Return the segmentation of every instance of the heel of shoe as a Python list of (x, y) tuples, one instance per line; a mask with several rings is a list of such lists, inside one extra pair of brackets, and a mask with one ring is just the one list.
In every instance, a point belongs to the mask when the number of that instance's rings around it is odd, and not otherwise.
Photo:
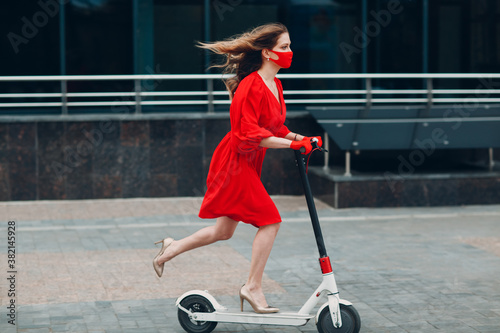
[(241, 311), (243, 312), (243, 303), (245, 299), (250, 305), (254, 311), (255, 312), (260, 314), (269, 313), (274, 313), (279, 312), (279, 308), (269, 307), (271, 306), (263, 307), (257, 305), (249, 293), (248, 295), (244, 290), (243, 292), (243, 287), (242, 287), (239, 294), (240, 298)]
[(164, 253), (167, 248), (171, 245), (174, 240), (171, 238), (165, 238), (165, 239), (155, 242), (154, 245), (162, 243), (162, 246), (159, 252), (155, 257), (153, 260), (153, 266), (159, 278), (160, 276), (161, 278), (163, 271), (163, 269), (165, 262), (160, 265), (159, 263), (158, 265), (158, 260)]

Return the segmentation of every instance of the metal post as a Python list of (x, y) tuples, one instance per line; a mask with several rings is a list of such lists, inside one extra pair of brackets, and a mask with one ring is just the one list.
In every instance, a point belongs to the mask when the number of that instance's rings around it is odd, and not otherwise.
[[(362, 0), (362, 7), (361, 28), (362, 32), (365, 28), (366, 30), (366, 26), (368, 19), (368, 9), (367, 0)], [(361, 67), (362, 65), (361, 72), (363, 73), (367, 73), (367, 53), (368, 49), (365, 44), (365, 47), (362, 47), (362, 62)]]
[(489, 148), (489, 170), (492, 171), (494, 167), (494, 157), (493, 152), (494, 154), (493, 148)]
[(326, 150), (324, 153), (324, 165), (323, 169), (326, 170), (330, 169), (329, 168), (329, 149), (330, 151), (329, 144), (329, 139), (328, 132), (325, 131), (324, 134), (323, 145)]
[(139, 62), (139, 48), (138, 44), (139, 38), (139, 28), (138, 24), (139, 6), (139, 0), (133, 0), (133, 32), (132, 36), (133, 40), (133, 58), (134, 74), (142, 74), (139, 71), (138, 60)]
[(208, 104), (208, 108), (207, 111), (209, 114), (214, 113), (214, 99), (213, 90), (214, 92), (213, 85), (213, 79), (207, 79)]
[(133, 0), (133, 32), (132, 36), (133, 42), (133, 56), (134, 74), (145, 74), (150, 68), (155, 68), (153, 51), (154, 45), (153, 37), (154, 5), (154, 0)]
[(136, 79), (135, 82), (135, 98), (136, 108), (135, 113), (138, 114), (142, 113), (141, 104), (141, 81), (140, 79)]
[(65, 54), (66, 46), (66, 33), (65, 35), (66, 30), (65, 23), (66, 19), (65, 12), (65, 1), (60, 1), (59, 16), (59, 30), (60, 44), (60, 75), (66, 75), (66, 52)]
[(63, 115), (67, 115), (68, 113), (68, 109), (67, 102), (68, 104), (67, 97), (67, 81), (65, 80), (61, 80), (61, 91), (62, 97), (61, 95), (62, 109), (62, 113)]
[(346, 151), (345, 156), (345, 172), (344, 176), (349, 177), (353, 176), (352, 175), (351, 173), (350, 158), (350, 151)]
[[(66, 33), (65, 35), (66, 30), (65, 23), (66, 19), (65, 12), (65, 1), (60, 2), (59, 15), (59, 29), (60, 45), (59, 43), (60, 48), (59, 52), (60, 58), (60, 75), (66, 75)], [(62, 79), (60, 83), (61, 85), (61, 89), (62, 115), (68, 115), (67, 96), (67, 81)]]
[(423, 16), (422, 14), (423, 19), (422, 24), (423, 33), (422, 44), (422, 69), (423, 73), (428, 73), (428, 51), (429, 45), (428, 44), (429, 37), (428, 39), (429, 32), (428, 34), (429, 28), (429, 1), (427, 0), (423, 0), (422, 5), (423, 3), (422, 11), (423, 9)]
[(371, 108), (372, 102), (372, 83), (371, 78), (366, 78), (365, 82), (366, 90), (366, 100), (367, 98), (366, 105), (366, 110), (368, 110)]
[[(204, 0), (204, 36), (205, 42), (211, 41), (211, 0)], [(214, 113), (214, 106), (213, 102), (214, 98), (213, 91), (213, 79), (207, 79), (207, 88), (208, 96), (207, 113)], [(205, 50), (205, 68), (207, 69), (207, 73), (210, 73), (209, 67), (210, 65), (210, 52), (207, 50)]]
[(432, 78), (427, 78), (427, 109), (430, 110), (432, 106), (433, 102), (433, 91), (432, 93), (433, 87), (433, 83)]

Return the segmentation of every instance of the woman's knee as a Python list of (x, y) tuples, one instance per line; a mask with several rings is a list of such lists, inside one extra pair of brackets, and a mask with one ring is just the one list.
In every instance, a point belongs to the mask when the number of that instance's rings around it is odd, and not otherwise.
[(222, 241), (222, 240), (226, 240), (231, 239), (234, 233), (234, 229), (220, 228), (218, 228), (216, 232), (216, 236), (217, 240)]
[(217, 240), (226, 240), (230, 239), (233, 235), (235, 230), (238, 223), (238, 222), (228, 218), (224, 218), (224, 219), (221, 218), (216, 225), (216, 229), (215, 233)]
[(269, 225), (275, 229), (275, 230), (279, 230), (280, 226), (281, 226), (281, 222), (277, 222), (279, 223), (274, 223)]
[(281, 222), (277, 223), (275, 223), (266, 225), (259, 228), (265, 228), (271, 232), (277, 233), (281, 225)]
[(218, 234), (218, 240), (222, 241), (223, 240), (230, 240), (228, 239), (232, 238), (233, 234), (232, 232), (225, 232)]

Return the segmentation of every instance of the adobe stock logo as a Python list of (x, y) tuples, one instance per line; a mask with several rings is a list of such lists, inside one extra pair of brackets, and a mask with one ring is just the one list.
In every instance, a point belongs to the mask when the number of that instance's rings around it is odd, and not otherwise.
[(212, 4), (220, 20), (220, 21), (224, 21), (224, 13), (228, 11), (230, 12), (234, 11), (235, 8), (242, 3), (243, 0), (224, 0), (226, 1), (218, 0), (213, 0)]
[(372, 38), (376, 37), (381, 33), (382, 29), (388, 26), (392, 20), (392, 16), (401, 13), (404, 9), (399, 0), (390, 0), (387, 4), (387, 9), (382, 9), (377, 12), (371, 9), (370, 14), (373, 18), (373, 20), (367, 22), (363, 30), (356, 26), (353, 29), (356, 33), (353, 41), (354, 45), (344, 42), (340, 43), (339, 47), (341, 50), (348, 63), (351, 63), (353, 54), (357, 54), (361, 53), (361, 50), (367, 47), (371, 43)]
[(31, 20), (24, 16), (21, 19), (23, 24), (21, 28), (20, 34), (12, 32), (8, 32), (7, 37), (16, 55), (20, 52), (20, 45), (29, 43), (29, 41), (36, 37), (41, 29), (47, 25), (50, 19), (56, 16), (59, 12), (61, 4), (66, 4), (71, 0), (39, 0), (37, 4), (41, 9), (33, 14)]

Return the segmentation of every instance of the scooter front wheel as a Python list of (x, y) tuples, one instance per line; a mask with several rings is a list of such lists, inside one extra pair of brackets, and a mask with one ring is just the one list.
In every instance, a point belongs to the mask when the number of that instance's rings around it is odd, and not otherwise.
[(342, 323), (342, 327), (338, 328), (334, 328), (331, 316), (328, 305), (323, 309), (319, 315), (317, 325), (318, 332), (323, 333), (358, 333), (360, 329), (361, 325), (361, 320), (359, 315), (356, 309), (352, 305), (348, 305), (340, 304), (340, 308)]
[[(178, 319), (180, 324), (186, 332), (191, 333), (209, 333), (213, 331), (217, 325), (217, 322), (198, 321), (191, 319), (187, 313), (180, 309), (178, 309)], [(210, 301), (208, 301), (205, 297), (198, 295), (191, 295), (181, 300), (180, 305), (189, 311), (194, 312), (214, 312), (214, 308)]]

